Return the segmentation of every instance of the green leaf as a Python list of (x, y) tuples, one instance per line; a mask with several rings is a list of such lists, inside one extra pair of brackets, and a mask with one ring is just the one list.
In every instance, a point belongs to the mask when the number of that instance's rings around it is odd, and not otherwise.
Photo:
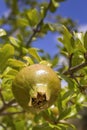
[(4, 45), (1, 49), (0, 47), (0, 71), (3, 71), (5, 68), (7, 64), (9, 58), (11, 58), (14, 54), (14, 47), (9, 44)]
[(58, 95), (57, 105), (58, 107), (59, 113), (61, 113), (63, 109), (62, 104), (62, 97), (61, 93), (62, 89)]
[(75, 33), (75, 37), (81, 41), (79, 42), (83, 43), (81, 44), (84, 45), (84, 34), (82, 33)]
[(22, 46), (20, 46), (20, 52), (21, 50), (23, 54), (26, 55), (28, 52), (27, 48), (26, 48)]
[(86, 75), (80, 79), (80, 84), (86, 88), (87, 88), (87, 75)]
[(24, 60), (28, 63), (25, 64), (30, 65), (34, 64), (33, 60), (28, 56), (24, 56), (23, 59)]
[(58, 56), (54, 56), (53, 61), (52, 59), (52, 63), (51, 61), (53, 67), (56, 67), (58, 64), (59, 59)]
[[(66, 130), (68, 128), (69, 129), (69, 128), (72, 128), (73, 130), (76, 130), (76, 127), (74, 125), (64, 121), (64, 122), (60, 122), (58, 123), (58, 126), (60, 126), (60, 127), (62, 130)], [(70, 130), (71, 130), (71, 129)]]
[(48, 31), (52, 31), (53, 32), (55, 30), (53, 26), (53, 24), (47, 23), (45, 24), (43, 24), (41, 28), (41, 32), (43, 33), (47, 33)]
[(0, 29), (0, 37), (7, 35), (6, 31), (4, 29)]
[(80, 52), (84, 53), (86, 52), (86, 50), (84, 46), (84, 34), (82, 33), (76, 33), (74, 32), (75, 43), (73, 44), (75, 44), (74, 48), (75, 46), (74, 52), (78, 51), (82, 51)]
[(18, 48), (20, 47), (19, 43), (21, 42), (17, 39), (11, 36), (10, 35), (9, 39), (12, 45), (13, 45)]
[(28, 10), (26, 14), (27, 14), (27, 16), (30, 26), (34, 26), (37, 25), (40, 20), (40, 16), (37, 10), (38, 9), (32, 9)]
[(57, 0), (51, 0), (50, 10), (53, 14), (56, 10), (58, 6), (59, 8), (59, 4)]
[(8, 64), (10, 67), (18, 69), (23, 67), (26, 66), (25, 63), (19, 60), (15, 59), (9, 59), (8, 62)]
[(45, 6), (41, 6), (40, 10), (41, 18), (44, 18), (46, 15), (46, 7)]
[(74, 90), (76, 87), (75, 81), (71, 78), (64, 75), (61, 75), (61, 76), (68, 84), (69, 89)]
[(53, 130), (55, 129), (51, 128), (51, 125), (50, 127), (48, 123), (45, 123), (41, 125), (38, 125), (32, 128), (34, 129), (31, 130), (42, 130), (40, 129), (45, 130)]
[(74, 106), (69, 106), (71, 107), (67, 108), (63, 111), (62, 112), (59, 117), (59, 120), (66, 119), (70, 118), (76, 115), (77, 113), (76, 105), (72, 105)]
[(12, 67), (7, 67), (4, 72), (3, 71), (2, 77), (6, 77), (8, 75), (15, 76), (16, 75), (18, 71), (14, 69), (10, 68)]
[(84, 60), (84, 55), (79, 51), (77, 51), (73, 53), (72, 60), (72, 66), (75, 66), (81, 64), (83, 61), (84, 63), (85, 58)]
[(15, 124), (16, 130), (24, 130), (25, 128), (25, 121), (23, 120), (18, 120), (20, 121), (15, 121)]
[(12, 82), (15, 76), (13, 76), (9, 75), (9, 76), (4, 77), (1, 84), (3, 90), (2, 93), (4, 96), (4, 100), (8, 101), (12, 99), (13, 97), (12, 91), (11, 88)]
[(25, 18), (18, 18), (17, 22), (18, 26), (27, 27), (29, 24), (28, 20)]
[(70, 91), (65, 91), (65, 92), (62, 96), (62, 106), (63, 108), (67, 108), (67, 104), (71, 99), (72, 101), (73, 97), (76, 97), (76, 93), (72, 90), (68, 90)]
[(41, 60), (40, 64), (41, 64), (51, 67), (53, 65), (51, 63), (45, 60)]
[(84, 36), (84, 46), (87, 52), (87, 31)]
[(81, 103), (85, 102), (85, 96), (81, 93), (80, 92), (77, 96), (76, 101), (78, 104), (83, 104)]
[(74, 50), (74, 41), (72, 35), (64, 25), (63, 27), (63, 37), (62, 38), (58, 38), (58, 40), (64, 44), (64, 46), (70, 55), (71, 54), (72, 54)]
[(39, 63), (41, 61), (41, 57), (39, 56), (37, 51), (39, 50), (36, 48), (29, 48), (28, 50), (30, 55), (33, 56)]

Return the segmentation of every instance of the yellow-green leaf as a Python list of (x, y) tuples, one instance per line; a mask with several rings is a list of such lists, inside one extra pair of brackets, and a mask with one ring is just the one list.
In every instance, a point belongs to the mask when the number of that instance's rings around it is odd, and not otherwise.
[(39, 55), (37, 51), (39, 50), (36, 48), (29, 48), (28, 51), (29, 49), (29, 54), (32, 56), (39, 62), (41, 61), (41, 57)]
[(0, 37), (7, 35), (6, 31), (4, 29), (0, 29)]
[(9, 59), (8, 61), (8, 65), (12, 67), (13, 68), (17, 68), (18, 69), (23, 67), (26, 66), (25, 63), (19, 60), (13, 59)]
[(0, 71), (3, 71), (3, 68), (4, 70), (7, 64), (8, 59), (12, 57), (14, 54), (14, 47), (9, 44), (4, 45), (1, 49), (0, 47)]
[(31, 65), (34, 64), (33, 60), (28, 56), (24, 56), (23, 59), (24, 60), (27, 62), (27, 65)]
[(9, 39), (12, 45), (13, 45), (18, 48), (20, 47), (19, 43), (20, 41), (15, 38), (11, 36), (10, 35)]
[(37, 10), (38, 9), (31, 9), (27, 11), (27, 17), (30, 25), (33, 26), (37, 25), (40, 19), (40, 16)]

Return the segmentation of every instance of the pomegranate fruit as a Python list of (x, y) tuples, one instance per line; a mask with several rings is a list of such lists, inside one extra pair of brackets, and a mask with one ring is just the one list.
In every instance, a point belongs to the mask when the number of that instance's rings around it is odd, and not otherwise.
[(58, 93), (60, 89), (60, 81), (57, 74), (56, 74), (54, 70), (53, 70), (49, 67), (45, 65), (39, 64), (35, 64), (27, 67), (25, 67), (21, 70), (19, 71), (14, 80), (12, 84), (12, 91), (14, 96), (19, 104), (20, 105), (26, 110), (35, 111), (40, 111), (46, 109), (52, 105), (56, 100), (58, 96)]

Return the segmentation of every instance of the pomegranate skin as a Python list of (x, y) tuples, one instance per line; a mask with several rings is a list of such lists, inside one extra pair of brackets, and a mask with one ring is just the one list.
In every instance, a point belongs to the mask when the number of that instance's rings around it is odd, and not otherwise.
[(52, 105), (56, 100), (57, 99), (60, 88), (61, 88), (60, 81), (57, 74), (56, 74), (54, 70), (53, 70), (49, 67), (45, 65), (39, 64), (35, 64), (27, 67), (24, 67), (23, 69), (19, 71), (14, 80), (12, 84), (12, 91), (14, 96), (19, 104), (19, 105), (23, 107), (23, 109), (31, 111), (40, 111), (46, 109)]

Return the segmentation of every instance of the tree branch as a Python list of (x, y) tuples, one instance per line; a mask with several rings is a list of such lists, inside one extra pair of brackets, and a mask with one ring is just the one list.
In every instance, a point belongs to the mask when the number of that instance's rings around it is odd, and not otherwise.
[(1, 91), (1, 87), (0, 90), (0, 97), (3, 104), (4, 105), (5, 105), (5, 101), (3, 95)]
[(46, 10), (45, 13), (44, 17), (40, 20), (36, 27), (33, 31), (33, 32), (29, 38), (26, 44), (26, 47), (28, 47), (31, 42), (33, 37), (35, 36), (38, 31), (36, 31), (40, 29), (45, 17), (46, 17), (48, 11), (51, 4), (51, 0), (50, 1)]
[(7, 127), (0, 123), (0, 126), (5, 130), (7, 130)]
[(0, 114), (0, 116), (12, 115), (25, 113), (24, 109), (23, 111), (13, 112), (5, 112)]
[(14, 103), (15, 103), (15, 99), (13, 99), (6, 104), (1, 107), (3, 108), (0, 108), (0, 113), (2, 113), (4, 111)]
[(82, 69), (82, 68), (87, 66), (87, 62), (85, 62), (81, 64), (74, 67), (69, 68), (69, 69), (62, 73), (65, 75), (69, 75), (70, 73), (70, 75), (81, 69)]

